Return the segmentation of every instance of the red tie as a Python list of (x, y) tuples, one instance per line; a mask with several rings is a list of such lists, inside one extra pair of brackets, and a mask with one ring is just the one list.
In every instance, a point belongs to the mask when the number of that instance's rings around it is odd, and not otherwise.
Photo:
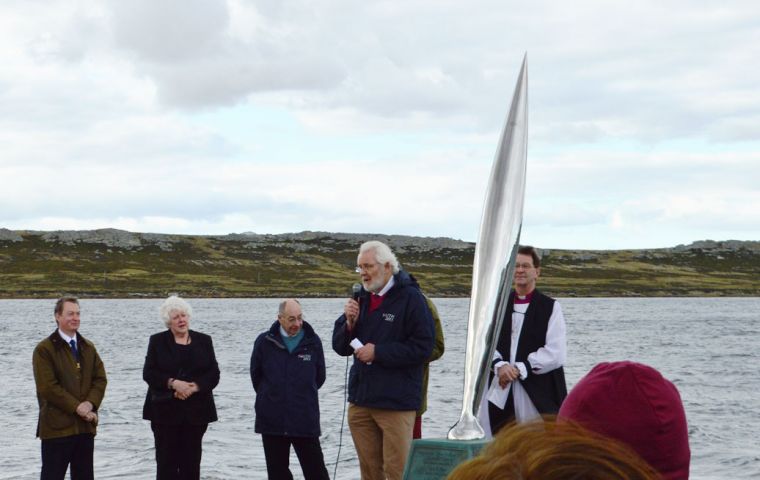
[(370, 301), (368, 313), (372, 313), (375, 310), (381, 305), (383, 298), (383, 296), (372, 294), (370, 297)]

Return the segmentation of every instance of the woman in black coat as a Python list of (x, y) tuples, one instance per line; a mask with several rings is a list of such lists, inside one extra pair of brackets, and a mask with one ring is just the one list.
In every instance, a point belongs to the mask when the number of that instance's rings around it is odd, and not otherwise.
[(149, 387), (143, 410), (143, 418), (151, 421), (151, 428), (154, 434), (158, 480), (173, 479), (199, 479), (203, 436), (209, 423), (218, 420), (212, 391), (218, 384), (220, 375), (211, 337), (189, 329), (192, 310), (189, 304), (179, 297), (170, 296), (160, 308), (161, 317), (169, 329), (151, 336), (143, 370), (143, 378)]

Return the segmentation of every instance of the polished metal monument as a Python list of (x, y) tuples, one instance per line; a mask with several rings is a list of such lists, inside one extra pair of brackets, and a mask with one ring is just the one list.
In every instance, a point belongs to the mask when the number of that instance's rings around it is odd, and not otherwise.
[(510, 109), (492, 168), (481, 221), (479, 239), (476, 245), (473, 270), (473, 282), (468, 321), (468, 333), (465, 357), (463, 404), (460, 419), (448, 433), (448, 438), (454, 440), (471, 440), (483, 438), (485, 434), (476, 416), (485, 387), (498, 333), (502, 323), (511, 286), (522, 221), (527, 159), (527, 54), (521, 68)]
[(526, 173), (528, 121), (527, 94), (527, 57), (526, 53), (518, 78), (511, 105), (492, 167), (475, 251), (465, 359), (463, 405), (460, 419), (449, 431), (447, 440), (424, 439), (414, 440), (403, 478), (407, 480), (444, 479), (455, 466), (476, 454), (487, 442), (484, 431), (476, 418), (484, 391), (497, 338), (505, 313), (508, 296), (510, 292), (522, 221)]

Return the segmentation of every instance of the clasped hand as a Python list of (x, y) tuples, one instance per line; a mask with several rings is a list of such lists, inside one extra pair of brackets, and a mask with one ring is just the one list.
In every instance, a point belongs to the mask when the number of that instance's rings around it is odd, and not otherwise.
[(199, 390), (199, 388), (196, 383), (192, 382), (187, 382), (180, 380), (174, 380), (172, 384), (172, 388), (174, 389), (174, 397), (181, 400), (184, 400), (188, 398)]
[(506, 388), (507, 384), (519, 378), (520, 377), (520, 373), (518, 368), (509, 364), (501, 365), (498, 370), (499, 384), (501, 388)]
[(76, 413), (83, 419), (88, 422), (97, 422), (98, 416), (93, 410), (93, 404), (88, 401), (83, 401), (78, 405), (76, 409)]

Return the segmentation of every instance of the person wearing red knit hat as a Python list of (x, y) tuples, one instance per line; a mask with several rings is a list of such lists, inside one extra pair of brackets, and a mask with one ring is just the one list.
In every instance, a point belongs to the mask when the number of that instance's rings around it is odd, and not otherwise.
[(630, 361), (599, 363), (572, 389), (559, 410), (558, 420), (575, 422), (592, 431), (625, 443), (634, 450), (667, 480), (689, 479), (690, 452), (686, 417), (681, 398), (674, 384), (666, 379), (654, 368)]

